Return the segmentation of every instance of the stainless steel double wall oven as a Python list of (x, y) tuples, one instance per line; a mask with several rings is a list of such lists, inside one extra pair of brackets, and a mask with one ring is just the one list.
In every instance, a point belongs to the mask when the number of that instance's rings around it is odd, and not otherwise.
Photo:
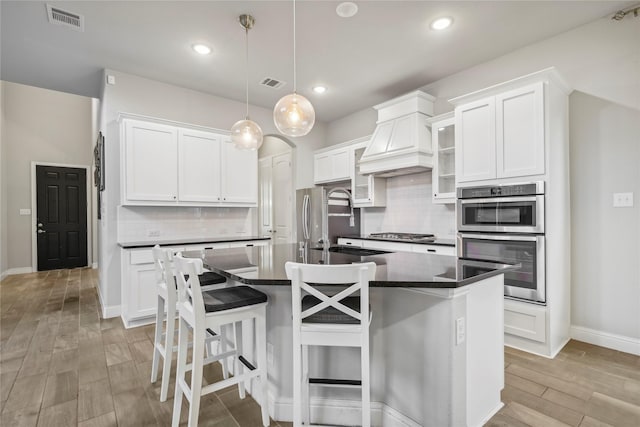
[(457, 193), (458, 253), (460, 266), (466, 274), (477, 273), (487, 269), (487, 263), (519, 263), (523, 266), (519, 270), (505, 274), (505, 297), (546, 305), (545, 262), (544, 209), (544, 181), (530, 183), (497, 185), (480, 187), (458, 188)]

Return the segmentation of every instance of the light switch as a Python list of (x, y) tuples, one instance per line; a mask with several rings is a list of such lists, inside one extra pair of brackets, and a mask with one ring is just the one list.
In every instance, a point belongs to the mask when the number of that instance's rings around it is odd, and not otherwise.
[(463, 343), (466, 337), (465, 319), (466, 318), (463, 317), (456, 319), (456, 345)]
[(631, 192), (627, 193), (614, 193), (613, 196), (613, 207), (633, 207), (633, 194), (634, 193)]
[(114, 75), (107, 75), (107, 84), (111, 85), (115, 85), (116, 84), (116, 80)]
[(31, 215), (31, 209), (20, 209), (19, 211), (19, 215)]

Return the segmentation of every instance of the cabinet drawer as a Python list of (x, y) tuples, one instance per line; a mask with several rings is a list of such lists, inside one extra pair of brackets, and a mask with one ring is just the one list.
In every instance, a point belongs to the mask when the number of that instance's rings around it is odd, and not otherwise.
[(452, 256), (456, 256), (456, 251), (454, 246), (429, 245), (425, 244), (413, 244), (413, 252), (420, 253), (425, 253), (441, 255)]
[(505, 333), (544, 343), (546, 339), (546, 308), (510, 300), (505, 300), (504, 309), (504, 329)]
[(363, 243), (365, 243), (361, 240), (355, 239), (351, 239), (339, 238), (337, 242), (339, 246), (340, 245), (358, 247), (363, 247)]
[(131, 251), (130, 256), (130, 264), (133, 265), (146, 264), (153, 263), (154, 261), (152, 249), (144, 249), (140, 250), (135, 250)]

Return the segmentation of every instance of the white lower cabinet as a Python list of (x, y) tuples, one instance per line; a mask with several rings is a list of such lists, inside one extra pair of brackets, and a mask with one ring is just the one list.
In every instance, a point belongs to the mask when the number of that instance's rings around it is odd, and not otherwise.
[[(155, 322), (155, 318), (157, 306), (156, 275), (153, 257), (152, 248), (141, 248), (121, 249), (121, 317), (126, 328), (138, 326)], [(183, 251), (209, 249), (221, 249), (252, 246), (263, 246), (269, 244), (269, 240), (257, 240), (255, 241), (240, 241), (191, 245), (165, 246), (176, 251)]]
[(505, 334), (508, 334), (526, 339), (543, 343), (546, 341), (546, 307), (528, 303), (505, 299), (504, 308), (504, 328)]

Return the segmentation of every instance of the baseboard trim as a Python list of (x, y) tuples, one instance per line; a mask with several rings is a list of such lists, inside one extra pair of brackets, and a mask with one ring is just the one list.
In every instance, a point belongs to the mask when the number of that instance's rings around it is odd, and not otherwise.
[(3, 274), (3, 278), (10, 275), (33, 273), (34, 271), (32, 267), (21, 267), (19, 268), (13, 268), (6, 270)]
[(570, 334), (573, 339), (608, 348), (636, 355), (640, 355), (640, 339), (614, 334), (583, 327), (579, 326), (571, 326), (570, 330)]
[[(327, 399), (311, 398), (311, 417), (313, 425), (360, 425), (361, 421), (361, 401), (349, 400)], [(421, 427), (421, 425), (403, 414), (381, 402), (371, 402), (371, 426), (398, 427)], [(292, 422), (292, 399), (288, 398), (279, 398), (273, 395), (270, 390), (269, 408), (272, 417), (276, 420)]]
[(91, 268), (94, 269), (98, 269), (98, 264), (99, 263), (95, 262), (91, 264)]
[(0, 282), (5, 279), (8, 275), (8, 271), (4, 271), (0, 273)]
[(121, 305), (106, 306), (104, 303), (103, 298), (100, 291), (100, 287), (98, 285), (97, 292), (98, 296), (102, 314), (102, 318), (106, 319), (108, 318), (112, 318), (120, 316), (121, 312)]
[(499, 402), (499, 403), (485, 418), (478, 426), (478, 427), (482, 427), (483, 426), (495, 415), (504, 407), (504, 403), (503, 402)]

